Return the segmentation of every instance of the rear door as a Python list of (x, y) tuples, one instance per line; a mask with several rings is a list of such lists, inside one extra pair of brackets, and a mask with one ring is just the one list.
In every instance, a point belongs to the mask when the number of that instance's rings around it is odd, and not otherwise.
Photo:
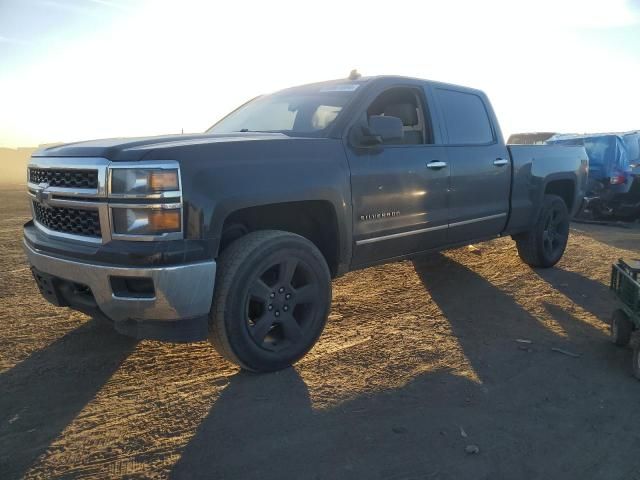
[(403, 119), (404, 140), (399, 143), (363, 148), (348, 142), (347, 151), (351, 173), (354, 241), (353, 265), (362, 265), (445, 245), (448, 222), (447, 202), (449, 175), (445, 147), (434, 144), (433, 120), (426, 102), (425, 92), (421, 84), (409, 84), (377, 89), (370, 93), (356, 120), (366, 125), (369, 115), (389, 115)]
[(449, 224), (448, 241), (452, 244), (496, 235), (503, 231), (506, 224), (508, 214), (511, 183), (511, 164), (510, 157), (496, 123), (486, 97), (478, 91), (457, 90), (447, 87), (434, 86), (433, 90), (445, 134), (446, 150), (451, 172), (451, 181), (449, 199)]

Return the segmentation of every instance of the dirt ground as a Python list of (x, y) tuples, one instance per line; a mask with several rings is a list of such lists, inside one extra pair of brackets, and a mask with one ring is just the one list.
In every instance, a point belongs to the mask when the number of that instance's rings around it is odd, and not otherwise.
[[(606, 322), (615, 306), (607, 288), (610, 264), (619, 257), (640, 255), (640, 229), (576, 225), (565, 258), (552, 270), (533, 270), (519, 262), (512, 240), (503, 239), (410, 262), (404, 262), (355, 272), (335, 281), (332, 314), (318, 345), (294, 368), (268, 375), (250, 375), (223, 361), (207, 343), (176, 345), (130, 340), (78, 313), (49, 306), (38, 295), (21, 251), (20, 228), (28, 214), (23, 190), (2, 190), (0, 198), (0, 479), (25, 478), (334, 479), (640, 479), (640, 384), (630, 374), (631, 350), (608, 343)], [(477, 455), (464, 452), (470, 444), (479, 447)], [(576, 357), (553, 351), (554, 346), (580, 356)]]

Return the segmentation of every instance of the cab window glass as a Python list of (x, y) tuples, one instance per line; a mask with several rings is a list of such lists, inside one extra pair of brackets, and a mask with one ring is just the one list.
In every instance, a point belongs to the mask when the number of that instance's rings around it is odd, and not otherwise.
[(449, 139), (449, 144), (457, 144), (468, 145), (493, 143), (494, 139), (490, 121), (482, 99), (477, 95), (445, 89), (436, 89), (435, 93), (442, 112)]
[(403, 140), (386, 143), (390, 144), (418, 145), (432, 143), (432, 138), (430, 125), (427, 125), (427, 117), (423, 108), (421, 97), (417, 89), (408, 87), (396, 87), (385, 91), (378, 96), (371, 104), (366, 112), (367, 120), (371, 116), (380, 115), (397, 117), (402, 121), (403, 127)]

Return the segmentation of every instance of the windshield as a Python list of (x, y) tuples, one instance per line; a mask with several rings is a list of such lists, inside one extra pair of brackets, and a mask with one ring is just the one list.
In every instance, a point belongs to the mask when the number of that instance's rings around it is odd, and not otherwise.
[(227, 116), (210, 128), (206, 133), (261, 132), (278, 132), (293, 136), (308, 136), (317, 137), (324, 136), (359, 86), (356, 82), (347, 84), (340, 84), (298, 88), (260, 97), (249, 102)]

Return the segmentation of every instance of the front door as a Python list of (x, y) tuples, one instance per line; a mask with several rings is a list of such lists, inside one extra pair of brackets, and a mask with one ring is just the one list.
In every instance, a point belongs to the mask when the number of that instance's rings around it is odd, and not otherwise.
[(447, 161), (445, 147), (433, 145), (432, 121), (425, 106), (423, 91), (417, 87), (403, 86), (388, 89), (379, 94), (369, 105), (363, 115), (363, 120), (372, 115), (398, 116), (403, 121), (404, 139), (400, 142), (365, 148), (349, 146), (348, 155), (351, 172), (354, 241), (353, 266), (364, 265), (445, 245), (447, 241), (448, 218), (447, 205), (450, 171)]

